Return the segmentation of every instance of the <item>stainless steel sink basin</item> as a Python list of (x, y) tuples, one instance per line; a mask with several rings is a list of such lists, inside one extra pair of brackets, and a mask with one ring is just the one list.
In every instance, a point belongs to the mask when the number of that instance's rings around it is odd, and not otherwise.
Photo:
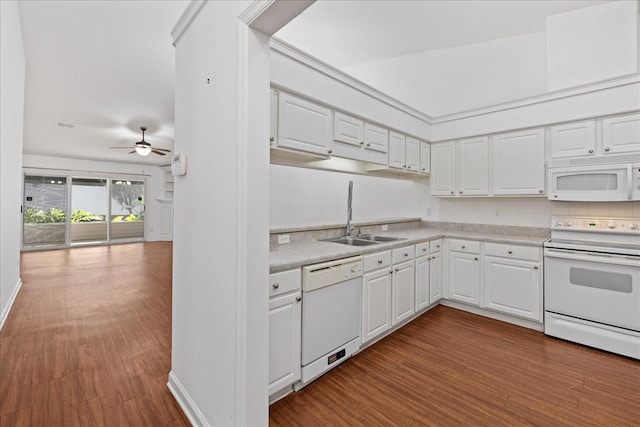
[(371, 241), (380, 242), (389, 242), (402, 240), (406, 240), (406, 238), (402, 238), (386, 236), (368, 235), (362, 235), (357, 237), (358, 239)]
[(345, 236), (341, 237), (327, 239), (321, 239), (321, 241), (324, 241), (348, 245), (357, 246), (365, 246), (380, 243), (375, 241), (369, 240), (365, 240), (353, 237)]
[(356, 246), (363, 246), (381, 243), (385, 242), (389, 242), (401, 240), (407, 240), (404, 238), (390, 237), (384, 236), (368, 235), (356, 236), (358, 237), (344, 236), (335, 238), (325, 239), (321, 239), (321, 241), (324, 241), (349, 245)]

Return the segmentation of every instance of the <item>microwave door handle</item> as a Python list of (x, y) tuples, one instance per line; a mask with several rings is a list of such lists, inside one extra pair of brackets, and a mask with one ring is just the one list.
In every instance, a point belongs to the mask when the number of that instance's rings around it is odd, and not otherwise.
[(633, 173), (633, 169), (631, 164), (627, 164), (627, 182), (628, 196), (628, 200), (631, 200), (633, 195), (633, 181), (632, 177)]

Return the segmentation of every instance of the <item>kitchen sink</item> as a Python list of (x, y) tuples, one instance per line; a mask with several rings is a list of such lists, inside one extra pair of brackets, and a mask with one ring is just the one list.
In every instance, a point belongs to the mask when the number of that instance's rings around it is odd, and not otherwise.
[(369, 235), (356, 236), (358, 237), (344, 236), (335, 238), (325, 239), (321, 239), (321, 241), (324, 241), (349, 245), (356, 246), (364, 246), (386, 242), (396, 241), (401, 240), (407, 240), (403, 238)]

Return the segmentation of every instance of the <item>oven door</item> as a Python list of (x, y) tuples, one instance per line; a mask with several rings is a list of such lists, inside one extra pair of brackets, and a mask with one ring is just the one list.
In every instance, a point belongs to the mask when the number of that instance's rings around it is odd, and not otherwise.
[(548, 169), (550, 189), (548, 196), (550, 200), (563, 201), (622, 201), (633, 200), (636, 195), (633, 190), (633, 173), (631, 164), (615, 164), (611, 165), (600, 165), (550, 168)]
[(604, 254), (590, 252), (547, 248), (545, 252), (544, 279), (545, 311), (557, 313), (614, 326), (640, 331), (640, 257)]

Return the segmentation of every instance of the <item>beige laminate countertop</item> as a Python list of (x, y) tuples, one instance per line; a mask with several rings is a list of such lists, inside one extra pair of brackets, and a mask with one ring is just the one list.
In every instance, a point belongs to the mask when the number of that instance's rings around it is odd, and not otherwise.
[(336, 243), (313, 240), (296, 242), (280, 245), (270, 250), (270, 273), (278, 272), (292, 269), (307, 265), (370, 253), (373, 253), (446, 237), (481, 241), (485, 242), (539, 246), (541, 246), (549, 237), (537, 237), (461, 231), (443, 230), (428, 228), (417, 228), (399, 231), (376, 232), (375, 235), (399, 237), (407, 240), (397, 241), (357, 247)]

